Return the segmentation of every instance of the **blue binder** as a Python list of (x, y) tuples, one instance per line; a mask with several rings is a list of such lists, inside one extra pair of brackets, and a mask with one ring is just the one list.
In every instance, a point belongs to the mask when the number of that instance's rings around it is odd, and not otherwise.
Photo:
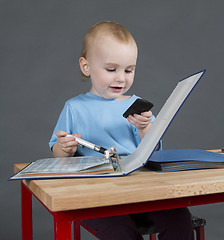
[(155, 151), (150, 157), (146, 165), (147, 168), (160, 172), (179, 171), (185, 170), (200, 169), (223, 168), (224, 168), (224, 154), (220, 153), (211, 152), (203, 150), (195, 149), (177, 149), (175, 150), (171, 150)]

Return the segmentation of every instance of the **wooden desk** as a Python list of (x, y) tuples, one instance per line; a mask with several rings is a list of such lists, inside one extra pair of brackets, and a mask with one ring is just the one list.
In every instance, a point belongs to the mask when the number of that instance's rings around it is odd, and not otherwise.
[[(60, 240), (71, 239), (71, 222), (77, 220), (101, 217), (135, 213), (173, 208), (192, 206), (211, 203), (224, 202), (224, 169), (197, 170), (165, 173), (158, 173), (142, 169), (124, 177), (96, 178), (62, 179), (38, 180), (25, 180), (21, 181), (22, 212), (22, 240), (32, 240), (32, 194), (43, 204), (54, 217), (54, 223), (55, 239)], [(22, 169), (27, 164), (14, 164), (14, 171), (15, 173)]]

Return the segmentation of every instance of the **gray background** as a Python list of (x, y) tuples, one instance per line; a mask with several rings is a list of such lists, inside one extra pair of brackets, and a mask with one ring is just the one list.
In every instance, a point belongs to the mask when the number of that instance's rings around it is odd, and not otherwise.
[[(0, 72), (1, 76), (0, 87), (1, 120), (0, 169), (1, 184), (0, 199), (1, 213), (0, 236), (1, 240), (21, 239), (20, 202), (20, 185), (18, 181), (8, 183), (7, 178), (13, 174), (13, 164), (32, 161), (41, 158), (52, 156), (47, 145), (59, 114), (66, 100), (78, 94), (88, 91), (90, 87), (89, 82), (81, 82), (78, 64), (78, 60), (81, 49), (82, 39), (88, 28), (95, 23), (104, 20), (111, 20), (119, 22), (127, 28), (133, 35), (139, 47), (139, 55), (135, 82), (130, 92), (141, 96), (153, 102), (155, 106), (153, 110), (156, 115), (178, 81), (194, 73), (207, 68), (206, 73), (178, 114), (163, 139), (164, 149), (185, 148), (213, 149), (224, 147), (223, 134), (223, 93), (224, 85), (222, 77), (223, 73), (224, 39), (223, 27), (224, 17), (223, 11), (224, 5), (223, 0), (146, 0), (115, 0), (111, 1), (101, 0), (65, 0), (61, 1), (57, 0), (0, 0), (0, 9), (1, 42), (0, 51)], [(223, 221), (224, 215), (223, 204), (214, 204), (190, 208), (192, 213), (206, 218), (207, 222), (206, 231), (206, 240), (222, 240), (224, 235)], [(53, 239), (53, 221), (51, 216), (34, 198), (34, 239)], [(83, 239), (92, 239), (85, 231)]]

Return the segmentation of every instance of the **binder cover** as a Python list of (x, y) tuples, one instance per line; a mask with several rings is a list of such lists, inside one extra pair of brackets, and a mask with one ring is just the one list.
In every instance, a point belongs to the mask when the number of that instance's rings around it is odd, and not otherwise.
[[(152, 125), (136, 149), (132, 154), (121, 158), (119, 163), (120, 167), (118, 170), (108, 173), (100, 173), (96, 174), (86, 173), (77, 173), (66, 175), (67, 174), (59, 175), (61, 174), (53, 175), (43, 175), (23, 176), (23, 172), (27, 168), (25, 168), (18, 173), (13, 176), (8, 180), (25, 179), (58, 178), (97, 177), (102, 177), (123, 176), (127, 175), (145, 165), (169, 126), (177, 113), (198, 82), (204, 74), (206, 70), (204, 70), (181, 80), (180, 80), (175, 88), (163, 106)], [(82, 157), (89, 159), (94, 157)]]
[(200, 169), (223, 168), (224, 168), (224, 154), (222, 153), (217, 153), (203, 150), (195, 149), (177, 149), (175, 150), (171, 150), (155, 151), (150, 157), (146, 165), (147, 168), (160, 172), (179, 171), (185, 170)]

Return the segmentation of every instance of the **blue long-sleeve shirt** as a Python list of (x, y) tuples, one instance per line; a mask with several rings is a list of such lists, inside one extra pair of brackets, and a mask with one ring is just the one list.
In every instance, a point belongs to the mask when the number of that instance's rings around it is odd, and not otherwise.
[[(138, 97), (134, 94), (128, 99), (121, 101), (104, 99), (89, 92), (82, 94), (67, 101), (60, 115), (49, 144), (50, 148), (57, 142), (56, 132), (60, 130), (64, 131), (70, 134), (81, 134), (82, 139), (103, 147), (106, 149), (115, 145), (119, 155), (128, 155), (133, 152), (141, 141), (136, 127), (129, 123), (127, 119), (122, 116), (123, 114)], [(99, 155), (99, 153), (85, 147), (78, 146), (77, 151), (78, 155), (88, 156)], [(152, 122), (155, 118), (153, 115)]]

